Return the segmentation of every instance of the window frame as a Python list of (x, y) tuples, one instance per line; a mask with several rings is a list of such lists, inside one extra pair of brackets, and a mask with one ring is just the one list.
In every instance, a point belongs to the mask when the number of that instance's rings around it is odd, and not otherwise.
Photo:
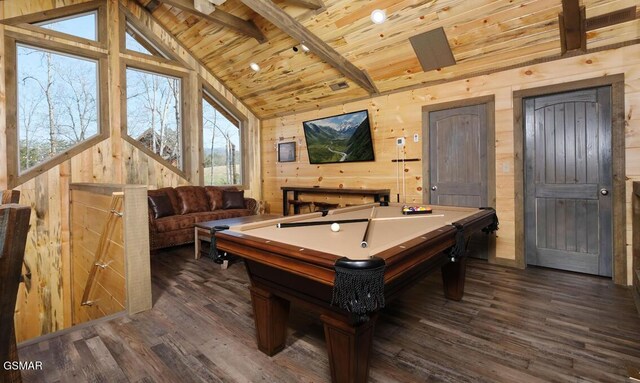
[[(8, 187), (12, 188), (24, 183), (29, 180), (70, 159), (74, 156), (109, 137), (109, 87), (103, 84), (108, 84), (108, 60), (106, 52), (84, 48), (76, 44), (68, 45), (62, 42), (39, 38), (17, 32), (5, 30), (5, 62), (10, 64), (5, 66), (6, 106), (7, 168)], [(21, 172), (20, 167), (20, 159), (18, 123), (18, 102), (17, 93), (18, 89), (16, 65), (18, 44), (37, 49), (42, 49), (65, 55), (97, 61), (98, 81), (97, 88), (98, 132), (93, 136), (51, 157), (43, 162)], [(45, 28), (35, 27), (49, 35), (53, 31)], [(65, 38), (71, 35), (55, 32)], [(72, 41), (81, 40), (86, 39), (73, 39)], [(78, 13), (69, 13), (70, 16)]]
[[(156, 44), (146, 37), (144, 33), (140, 32), (136, 26), (130, 20), (125, 18), (124, 23), (124, 31), (122, 34), (124, 41), (121, 46), (123, 51), (133, 56), (142, 55), (145, 59), (154, 58), (161, 60), (174, 61), (168, 54), (164, 53), (162, 49), (157, 47)], [(144, 53), (133, 50), (127, 48), (127, 36), (131, 36), (140, 45), (150, 53), (148, 55)], [(131, 29), (133, 33), (129, 33)], [(140, 39), (136, 38), (136, 34)]]
[[(100, 30), (99, 13), (97, 9), (84, 12), (52, 18), (45, 20), (36, 22), (32, 24), (33, 26), (46, 29), (50, 32), (58, 33), (65, 36), (71, 36), (74, 38), (80, 39), (84, 42), (97, 42), (101, 41), (99, 36)], [(58, 31), (54, 29), (44, 26), (44, 24), (48, 24), (54, 22), (61, 22), (74, 19), (86, 16), (91, 15), (95, 17), (96, 23), (94, 33), (95, 31), (95, 40), (82, 37)]]
[[(160, 39), (153, 33), (136, 17), (125, 7), (119, 4), (120, 15), (119, 26), (119, 52), (121, 52), (121, 57), (129, 57), (141, 59), (147, 62), (188, 68), (189, 64), (184, 61), (177, 55)], [(127, 49), (126, 44), (127, 28), (130, 27), (136, 32), (155, 50), (161, 55), (150, 55)]]
[[(189, 91), (189, 65), (177, 55), (145, 25), (123, 5), (118, 5), (120, 15), (119, 26), (119, 39), (121, 97), (121, 135), (124, 140), (154, 159), (188, 181), (192, 182), (192, 158), (186, 150), (191, 146), (191, 131), (185, 127), (191, 126), (192, 114), (188, 113), (192, 97)], [(139, 70), (150, 72), (155, 74), (181, 78), (181, 143), (182, 168), (176, 167), (157, 154), (152, 151), (129, 135), (127, 123), (127, 91), (126, 76), (128, 67)], [(126, 49), (126, 33), (127, 24), (129, 24), (161, 53), (169, 58), (153, 56)]]
[(199, 151), (200, 155), (198, 167), (199, 179), (199, 184), (205, 186), (204, 179), (204, 165), (205, 161), (203, 131), (203, 102), (208, 102), (215, 108), (217, 106), (222, 109), (221, 113), (227, 117), (228, 114), (238, 122), (241, 164), (240, 169), (240, 173), (241, 183), (232, 185), (216, 185), (219, 186), (234, 186), (240, 189), (248, 189), (249, 178), (248, 153), (248, 145), (247, 128), (249, 124), (248, 118), (220, 93), (201, 77), (199, 76), (198, 80), (199, 84), (198, 91), (198, 131)]
[[(49, 10), (45, 13), (41, 12), (27, 15), (14, 17), (0, 21), (2, 24), (19, 26), (22, 29), (51, 36), (58, 38), (67, 40), (96, 48), (107, 49), (107, 11), (106, 3), (102, 0), (94, 0), (88, 2)], [(44, 23), (57, 19), (64, 19), (92, 12), (96, 12), (97, 32), (96, 40), (91, 40), (42, 27), (35, 24)]]
[[(191, 159), (186, 150), (188, 141), (190, 143), (190, 131), (184, 127), (189, 126), (190, 118), (188, 112), (188, 90), (189, 76), (186, 69), (182, 71), (153, 64), (122, 58), (121, 61), (121, 85), (122, 89), (121, 106), (121, 129), (122, 138), (132, 145), (163, 165), (169, 168), (185, 179), (190, 180)], [(127, 68), (143, 71), (162, 76), (169, 76), (179, 78), (181, 82), (180, 90), (181, 94), (180, 104), (181, 122), (180, 131), (181, 129), (181, 168), (173, 165), (128, 134), (128, 121), (127, 117), (128, 113), (127, 96)]]

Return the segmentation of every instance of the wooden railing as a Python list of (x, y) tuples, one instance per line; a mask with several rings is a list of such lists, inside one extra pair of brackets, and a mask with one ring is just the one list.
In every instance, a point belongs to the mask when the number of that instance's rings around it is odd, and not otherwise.
[(124, 194), (120, 192), (116, 192), (112, 194), (111, 205), (107, 221), (101, 234), (95, 253), (95, 257), (86, 283), (81, 302), (81, 305), (93, 305), (94, 301), (90, 300), (91, 291), (95, 284), (95, 279), (99, 269), (105, 270), (113, 260), (105, 261), (109, 247), (112, 242), (112, 236), (118, 220), (123, 215), (122, 210), (123, 198)]
[(151, 305), (151, 290), (147, 198), (147, 187), (142, 185), (84, 184), (70, 184), (71, 216), (72, 302), (72, 324), (77, 324), (125, 311), (131, 314), (149, 309)]

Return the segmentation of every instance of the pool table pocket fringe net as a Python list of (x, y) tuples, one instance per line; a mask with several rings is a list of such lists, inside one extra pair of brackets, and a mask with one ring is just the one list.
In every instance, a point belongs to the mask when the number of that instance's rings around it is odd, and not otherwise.
[(351, 260), (348, 258), (344, 257), (337, 260), (335, 264), (335, 278), (331, 304), (355, 315), (357, 323), (365, 322), (369, 320), (368, 314), (385, 307), (384, 292), (384, 281), (385, 261), (377, 257), (373, 257), (368, 260)]
[(455, 262), (458, 259), (463, 257), (465, 253), (466, 249), (465, 237), (464, 232), (464, 226), (456, 223), (451, 224), (456, 228), (455, 243), (452, 247), (447, 250), (446, 253), (450, 258), (451, 262)]
[(486, 227), (482, 229), (482, 232), (489, 234), (497, 231), (499, 227), (499, 221), (497, 215), (492, 207), (481, 207), (478, 209), (483, 210), (490, 210), (494, 211), (493, 217), (492, 215), (493, 220), (492, 224), (491, 224)]

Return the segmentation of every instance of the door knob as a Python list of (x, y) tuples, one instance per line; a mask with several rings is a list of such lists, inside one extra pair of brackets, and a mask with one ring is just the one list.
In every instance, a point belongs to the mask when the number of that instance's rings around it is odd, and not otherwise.
[(431, 190), (436, 191), (437, 189), (437, 185), (436, 187), (435, 185), (431, 187)]
[(609, 190), (605, 188), (603, 188), (600, 190), (600, 194), (604, 196), (608, 195), (609, 194)]

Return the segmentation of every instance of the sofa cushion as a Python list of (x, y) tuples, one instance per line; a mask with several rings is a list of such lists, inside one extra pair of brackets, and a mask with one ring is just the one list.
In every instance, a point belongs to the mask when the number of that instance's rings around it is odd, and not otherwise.
[(174, 188), (170, 187), (167, 187), (154, 190), (148, 190), (148, 196), (166, 195), (171, 202), (172, 208), (175, 214), (179, 214), (180, 210), (180, 206), (177, 195)]
[(202, 212), (210, 210), (206, 193), (202, 187), (194, 186), (182, 186), (175, 189), (180, 201), (180, 214), (187, 214), (197, 212)]
[(173, 207), (169, 198), (166, 194), (161, 194), (157, 195), (149, 195), (148, 200), (149, 206), (152, 211), (153, 215), (155, 219), (173, 215), (175, 214)]
[(222, 209), (226, 210), (229, 209), (241, 209), (245, 208), (244, 203), (244, 190), (239, 191), (225, 190), (224, 189), (223, 194)]
[(175, 216), (164, 217), (156, 220), (155, 222), (156, 230), (160, 233), (172, 231), (189, 228), (193, 228), (195, 221), (194, 216), (190, 215), (173, 215)]

